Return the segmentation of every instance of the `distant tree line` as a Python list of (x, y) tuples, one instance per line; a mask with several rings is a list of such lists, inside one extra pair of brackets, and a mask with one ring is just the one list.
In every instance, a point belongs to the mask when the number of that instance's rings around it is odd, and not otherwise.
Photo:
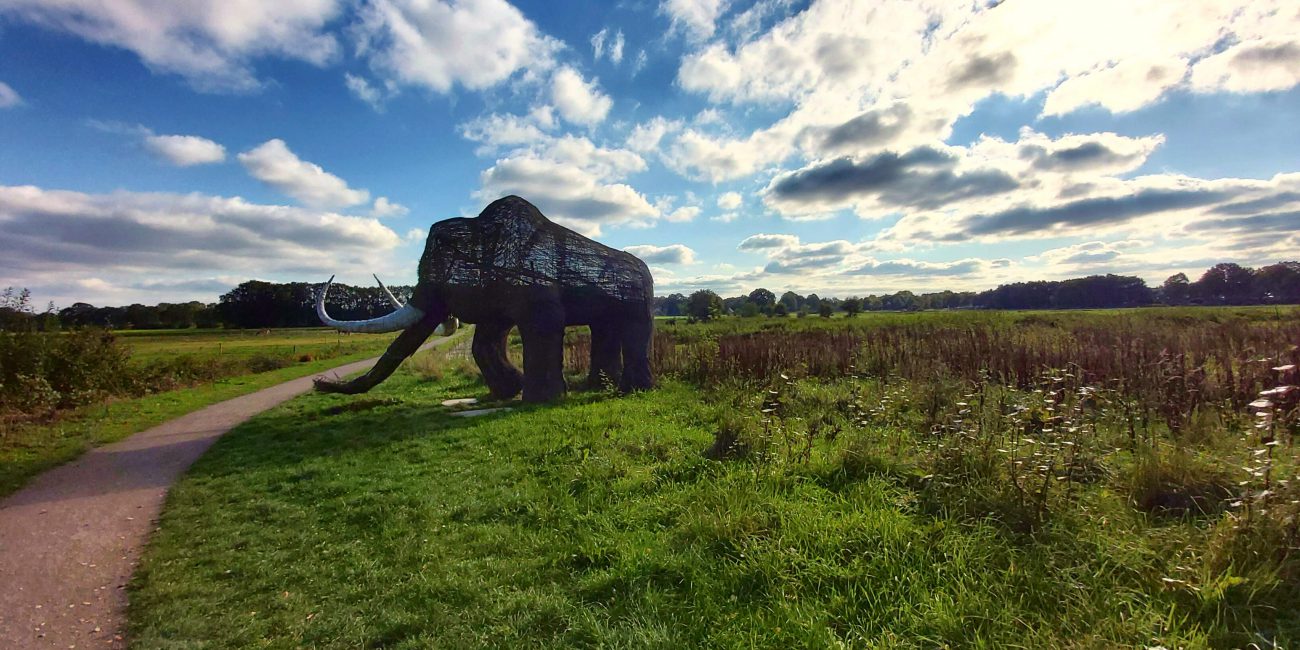
[[(35, 309), (29, 291), (10, 288), (0, 292), (0, 331), (51, 330), (92, 326), (116, 329), (160, 329), (213, 328), (217, 327), (254, 329), (315, 326), (320, 324), (314, 310), (315, 292), (320, 285), (313, 283), (273, 283), (253, 280), (242, 283), (211, 304), (195, 301), (184, 303), (137, 304), (115, 307), (96, 307), (88, 303), (78, 302), (58, 311), (51, 302), (42, 312)], [(335, 283), (328, 294), (327, 307), (332, 317), (343, 319), (367, 319), (386, 314), (394, 309), (379, 287), (355, 287)], [(393, 286), (389, 289), (401, 300), (408, 300), (414, 288), (407, 286)]]
[[(839, 311), (852, 315), (862, 311), (907, 311), (941, 309), (1066, 309), (1133, 307), (1157, 304), (1198, 305), (1300, 304), (1300, 262), (1288, 261), (1253, 269), (1233, 263), (1216, 264), (1194, 281), (1181, 273), (1169, 277), (1158, 287), (1149, 287), (1140, 277), (1116, 275), (1097, 275), (1060, 281), (1034, 281), (1006, 284), (981, 292), (944, 291), (920, 294), (902, 290), (893, 294), (840, 298), (786, 291), (780, 295), (763, 287), (746, 295), (724, 298), (707, 289), (688, 295), (675, 293), (655, 298), (655, 314), (707, 319), (728, 315), (755, 316), (811, 315), (828, 317)], [(318, 283), (274, 283), (252, 280), (240, 284), (211, 305), (197, 302), (99, 307), (79, 302), (58, 311), (51, 302), (42, 312), (34, 308), (30, 291), (9, 289), (0, 292), (0, 330), (50, 330), (65, 327), (97, 326), (117, 329), (204, 328), (219, 327), (252, 329), (315, 326), (314, 298)], [(336, 319), (367, 319), (386, 314), (393, 308), (380, 288), (335, 284), (328, 297), (327, 308)], [(413, 286), (389, 287), (400, 300), (409, 300)]]
[(698, 291), (688, 296), (678, 293), (656, 298), (656, 313), (665, 316), (683, 316), (701, 320), (727, 314), (746, 316), (817, 315), (827, 317), (840, 310), (851, 316), (862, 311), (908, 311), (938, 309), (1084, 309), (1134, 307), (1158, 304), (1173, 305), (1219, 305), (1300, 304), (1300, 262), (1288, 261), (1253, 269), (1233, 263), (1219, 263), (1206, 271), (1194, 283), (1183, 273), (1171, 276), (1158, 287), (1150, 287), (1139, 277), (1107, 274), (1057, 281), (1034, 281), (1006, 284), (981, 292), (943, 291), (918, 295), (906, 290), (891, 294), (843, 298), (821, 298), (816, 293), (803, 296), (789, 290), (778, 297), (771, 290), (760, 288), (742, 296), (723, 298), (709, 290)]
[[(321, 285), (316, 283), (273, 283), (258, 281), (247, 281), (222, 296), (216, 307), (221, 322), (227, 327), (258, 328), (319, 326), (320, 322), (315, 312), (315, 296)], [(332, 317), (344, 320), (357, 320), (377, 317), (392, 312), (394, 308), (378, 286), (358, 287), (334, 283), (327, 297), (326, 307)], [(390, 290), (402, 301), (408, 300), (413, 292), (413, 286), (390, 286)]]

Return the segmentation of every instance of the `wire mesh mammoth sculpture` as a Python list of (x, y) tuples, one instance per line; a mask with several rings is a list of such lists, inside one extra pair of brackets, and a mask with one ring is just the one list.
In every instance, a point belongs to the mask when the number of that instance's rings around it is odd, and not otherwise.
[[(492, 202), (475, 218), (452, 218), (432, 225), (419, 265), (417, 285), (410, 300), (390, 314), (366, 321), (338, 321), (329, 317), (323, 304), (330, 282), (317, 295), (316, 311), (324, 324), (346, 332), (402, 332), (368, 373), (348, 382), (316, 379), (317, 390), (352, 394), (365, 392), (385, 379), (432, 334), (454, 331), (454, 316), (476, 326), (471, 349), (493, 398), (510, 399), (522, 391), (524, 401), (541, 402), (556, 399), (567, 390), (563, 376), (564, 332), (568, 325), (588, 325), (591, 331), (590, 386), (612, 380), (623, 392), (651, 388), (653, 381), (649, 360), (652, 337), (653, 279), (645, 263), (633, 255), (607, 247), (548, 220), (534, 205), (515, 195)], [(523, 344), (523, 374), (507, 358), (508, 334), (517, 325)]]

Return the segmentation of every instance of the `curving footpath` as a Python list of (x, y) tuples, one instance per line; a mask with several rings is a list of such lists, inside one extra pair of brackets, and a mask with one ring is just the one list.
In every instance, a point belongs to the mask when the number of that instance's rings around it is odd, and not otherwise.
[[(16, 650), (26, 648), (124, 648), (126, 586), (157, 520), (169, 487), (220, 436), (251, 417), (311, 389), (313, 376), (307, 376), (203, 408), (115, 443), (92, 449), (79, 459), (38, 476), (23, 489), (0, 502), (0, 648)], [(327, 372), (345, 375), (368, 369), (378, 357), (339, 366)], [(439, 338), (420, 349), (447, 343), (452, 338)]]

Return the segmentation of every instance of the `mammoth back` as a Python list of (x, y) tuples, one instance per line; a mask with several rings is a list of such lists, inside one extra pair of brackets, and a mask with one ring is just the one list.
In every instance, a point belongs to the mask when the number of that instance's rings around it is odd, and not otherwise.
[(421, 267), (421, 280), (438, 284), (481, 287), (486, 286), (553, 287), (565, 292), (587, 293), (626, 300), (648, 300), (652, 291), (648, 270), (635, 256), (605, 246), (547, 219), (529, 203), (519, 200), (523, 205), (509, 205), (494, 212), (487, 210), (477, 218), (448, 220), (434, 225)]

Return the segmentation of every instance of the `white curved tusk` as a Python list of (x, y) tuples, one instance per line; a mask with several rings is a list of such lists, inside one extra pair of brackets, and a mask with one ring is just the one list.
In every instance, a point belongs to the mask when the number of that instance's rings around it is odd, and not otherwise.
[(381, 288), (388, 298), (393, 307), (400, 309), (404, 305), (379, 279), (376, 274), (372, 274)]
[(420, 321), (425, 316), (423, 311), (411, 305), (405, 305), (393, 312), (379, 318), (355, 321), (342, 321), (331, 318), (327, 313), (325, 307), (325, 298), (334, 278), (333, 275), (321, 288), (317, 296), (316, 311), (319, 318), (324, 325), (346, 332), (367, 333), (382, 333), (403, 330)]

